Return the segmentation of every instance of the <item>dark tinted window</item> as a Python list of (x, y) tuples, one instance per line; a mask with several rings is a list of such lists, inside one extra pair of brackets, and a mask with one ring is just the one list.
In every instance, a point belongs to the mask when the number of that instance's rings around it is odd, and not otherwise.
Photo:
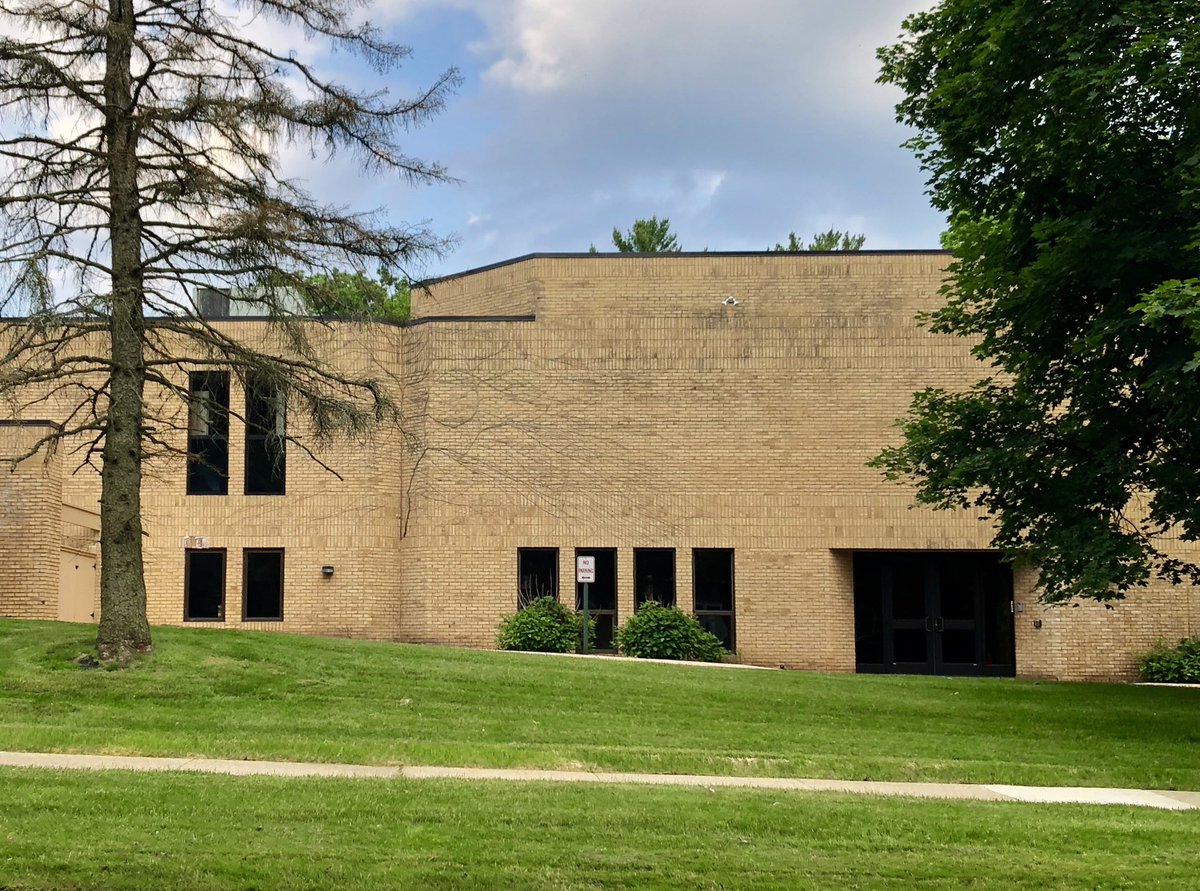
[(284, 494), (286, 471), (286, 411), (282, 392), (274, 383), (260, 375), (250, 375), (246, 383), (246, 426), (244, 490), (246, 495), (269, 495)]
[(283, 551), (279, 549), (266, 550), (244, 550), (244, 593), (243, 618), (248, 621), (279, 620), (283, 619)]
[(533, 600), (542, 597), (558, 598), (558, 549), (536, 548), (520, 548), (518, 552), (518, 609), (522, 609)]
[(227, 372), (193, 372), (189, 377), (187, 494), (228, 494), (229, 376)]
[(671, 549), (634, 549), (635, 601), (638, 606), (648, 601), (654, 601), (664, 606), (676, 606), (676, 596), (675, 551)]
[(184, 620), (219, 621), (224, 620), (225, 580), (225, 552), (221, 550), (187, 550), (185, 554)]
[(735, 645), (734, 580), (734, 553), (732, 549), (699, 548), (693, 550), (693, 586), (695, 615), (702, 626), (720, 639), (727, 649), (733, 650)]

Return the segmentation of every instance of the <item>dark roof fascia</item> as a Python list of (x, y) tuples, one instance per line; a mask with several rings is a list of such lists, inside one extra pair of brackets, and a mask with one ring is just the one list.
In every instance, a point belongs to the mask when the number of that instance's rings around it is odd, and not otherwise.
[(61, 425), (51, 420), (37, 419), (0, 419), (0, 428), (21, 427), (44, 427), (62, 430)]
[(701, 251), (634, 253), (608, 252), (536, 252), (446, 275), (414, 282), (411, 287), (426, 289), (433, 285), (538, 259), (589, 259), (593, 258), (612, 259), (717, 258), (790, 257), (800, 254), (812, 256), (950, 256), (952, 252), (942, 249), (881, 249), (876, 250), (842, 251)]
[(536, 317), (533, 313), (524, 315), (480, 315), (476, 316), (456, 315), (433, 315), (414, 318), (408, 322), (408, 326), (414, 326), (431, 323), (493, 323), (516, 322), (520, 323), (536, 321)]
[[(263, 322), (280, 321), (279, 317), (264, 315), (229, 315), (194, 317), (171, 317), (158, 315), (145, 317), (146, 324), (152, 326), (161, 322), (244, 322)], [(365, 323), (395, 327), (404, 327), (411, 324), (411, 320), (402, 322), (384, 319), (379, 319), (351, 316), (289, 315), (287, 320), (297, 322), (332, 323)], [(30, 316), (0, 316), (0, 322), (29, 322)], [(59, 324), (68, 326), (72, 323), (70, 317), (65, 317)]]

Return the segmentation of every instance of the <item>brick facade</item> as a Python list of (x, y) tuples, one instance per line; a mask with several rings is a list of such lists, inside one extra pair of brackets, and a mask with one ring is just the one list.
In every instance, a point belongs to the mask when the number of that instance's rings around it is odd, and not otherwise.
[[(913, 316), (935, 305), (947, 257), (943, 253), (865, 253), (821, 255), (537, 256), (429, 284), (414, 293), (414, 324), (402, 329), (341, 324), (326, 332), (328, 354), (347, 366), (386, 369), (406, 412), (403, 431), (382, 431), (369, 443), (336, 443), (320, 456), (343, 475), (341, 482), (292, 450), (284, 496), (241, 496), (242, 435), (231, 428), (229, 496), (188, 496), (178, 462), (155, 467), (144, 489), (151, 622), (182, 622), (183, 536), (200, 536), (227, 553), (225, 626), (240, 626), (241, 550), (250, 546), (286, 549), (284, 621), (252, 627), (475, 646), (491, 646), (501, 615), (516, 608), (517, 548), (557, 548), (560, 598), (571, 602), (575, 548), (616, 549), (618, 622), (634, 610), (633, 554), (638, 547), (675, 549), (677, 603), (692, 608), (692, 548), (733, 548), (737, 650), (747, 662), (849, 672), (855, 669), (853, 554), (859, 551), (975, 551), (987, 549), (987, 526), (964, 514), (911, 509), (911, 492), (883, 480), (864, 463), (897, 435), (893, 425), (919, 387), (965, 387), (981, 374), (962, 340), (924, 332)], [(1078, 679), (1130, 677), (1134, 655), (1157, 638), (1200, 633), (1200, 598), (1192, 588), (1150, 587), (1110, 610), (1091, 605), (1046, 610), (1037, 604), (1030, 571), (1018, 570), (1015, 581), (1017, 674)], [(67, 477), (61, 494), (83, 504), (99, 492), (93, 474)], [(263, 338), (260, 322), (235, 322), (228, 328), (242, 338)], [(0, 613), (19, 613), (0, 591)]]
[(0, 421), (0, 565), (5, 569), (0, 575), (0, 614), (29, 619), (53, 619), (57, 617), (60, 551), (62, 538), (61, 510), (63, 481), (61, 448), (44, 453), (13, 466), (10, 459), (24, 454), (52, 429), (51, 423)]

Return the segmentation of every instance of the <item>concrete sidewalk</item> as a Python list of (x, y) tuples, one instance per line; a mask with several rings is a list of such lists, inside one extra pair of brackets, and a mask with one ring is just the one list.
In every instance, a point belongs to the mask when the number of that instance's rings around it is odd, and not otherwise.
[(1200, 793), (1110, 788), (887, 782), (819, 779), (714, 776), (418, 766), (395, 767), (307, 762), (250, 761), (199, 758), (153, 757), (0, 752), (0, 767), (36, 768), (66, 770), (111, 770), (196, 772), (240, 776), (319, 777), (427, 780), (432, 779), (483, 780), (686, 786), (709, 788), (728, 787), (803, 792), (824, 792), (945, 799), (1147, 806), (1171, 810), (1200, 810)]

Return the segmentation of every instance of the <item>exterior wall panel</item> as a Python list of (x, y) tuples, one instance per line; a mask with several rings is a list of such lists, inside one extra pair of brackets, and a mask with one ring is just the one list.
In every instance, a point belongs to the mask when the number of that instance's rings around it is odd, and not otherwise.
[[(538, 256), (436, 282), (413, 292), (416, 323), (409, 327), (312, 326), (317, 346), (337, 367), (379, 375), (402, 409), (402, 422), (360, 442), (333, 441), (316, 454), (340, 479), (289, 445), (286, 496), (243, 496), (244, 425), (231, 420), (229, 496), (188, 496), (180, 459), (150, 461), (144, 491), (147, 581), (152, 623), (181, 624), (185, 548), (199, 539), (228, 553), (226, 626), (474, 646), (493, 646), (500, 617), (516, 607), (517, 548), (558, 548), (561, 599), (573, 605), (575, 548), (617, 549), (617, 610), (622, 620), (634, 610), (633, 551), (638, 548), (674, 548), (678, 606), (693, 608), (692, 548), (734, 548), (737, 649), (746, 662), (848, 672), (855, 669), (853, 558), (855, 550), (986, 550), (989, 528), (972, 514), (911, 509), (911, 491), (886, 482), (865, 463), (896, 437), (895, 422), (920, 387), (966, 388), (984, 372), (962, 340), (928, 333), (913, 318), (936, 305), (948, 257), (942, 252), (850, 254), (618, 256)], [(1092, 604), (1046, 610), (1036, 603), (1034, 572), (1018, 569), (1015, 578), (1017, 672), (1025, 677), (1130, 678), (1136, 653), (1162, 637), (1200, 633), (1200, 597), (1195, 590), (1155, 584), (1112, 609)], [(60, 498), (84, 506), (98, 500), (98, 479), (92, 471), (68, 473), (28, 461), (7, 482), (25, 513), (0, 513), (14, 551), (32, 553), (24, 539), (44, 536), (56, 580), (59, 527), (36, 512)], [(284, 548), (286, 567), (283, 622), (240, 623), (243, 548)], [(0, 588), (0, 613), (53, 617), (53, 595), (17, 595)], [(222, 322), (239, 338), (279, 347), (261, 321)], [(243, 390), (233, 381), (230, 402), (240, 409)], [(289, 432), (304, 433), (301, 419), (291, 416)]]

